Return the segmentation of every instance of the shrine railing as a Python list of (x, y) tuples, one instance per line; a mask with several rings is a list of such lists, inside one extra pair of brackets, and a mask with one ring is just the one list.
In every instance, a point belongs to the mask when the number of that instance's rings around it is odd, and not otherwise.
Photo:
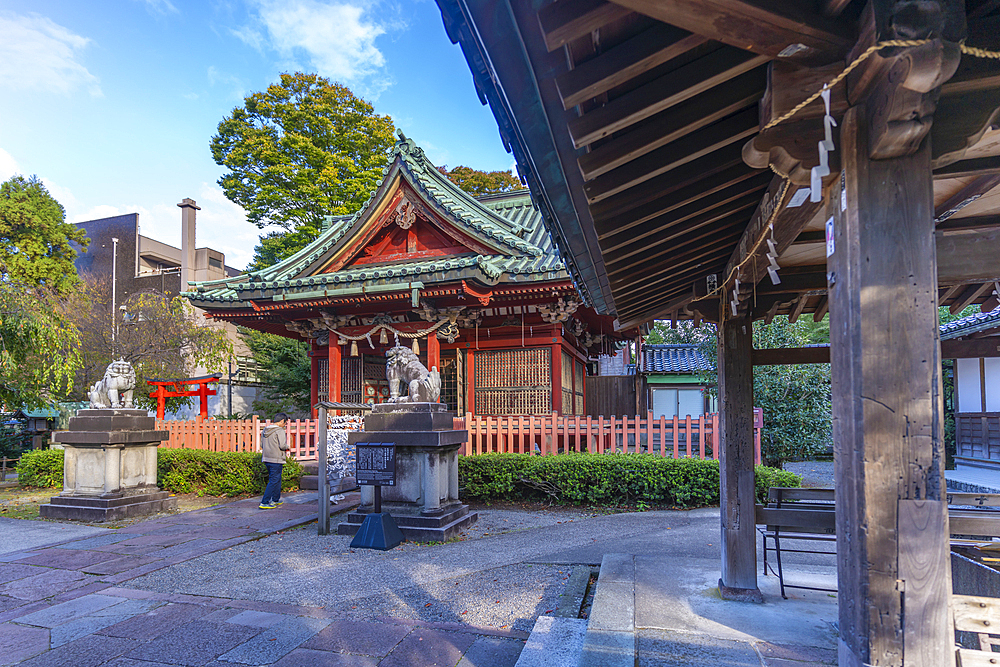
[[(461, 451), (465, 456), (493, 452), (523, 453), (537, 455), (555, 454), (570, 451), (585, 451), (601, 453), (641, 452), (673, 457), (718, 458), (719, 414), (715, 413), (692, 417), (655, 418), (651, 411), (645, 416), (616, 416), (604, 417), (547, 415), (539, 416), (479, 416), (466, 413), (465, 418), (455, 418), (455, 428), (468, 428), (470, 437)], [(756, 464), (760, 464), (760, 449), (763, 414), (759, 407), (754, 412), (754, 447)]]
[[(260, 434), (263, 427), (270, 424), (270, 420), (262, 420), (255, 416), (246, 420), (157, 420), (155, 428), (169, 431), (169, 440), (160, 445), (165, 448), (183, 448), (222, 452), (250, 451), (257, 452), (261, 451)], [(317, 438), (318, 420), (289, 420), (286, 424), (286, 433), (290, 455), (299, 460), (318, 459)]]

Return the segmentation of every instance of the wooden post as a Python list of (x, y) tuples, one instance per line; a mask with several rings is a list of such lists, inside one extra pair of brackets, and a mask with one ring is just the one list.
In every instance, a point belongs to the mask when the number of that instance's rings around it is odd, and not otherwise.
[[(437, 368), (439, 371), (441, 366), (440, 359), (440, 342), (437, 336), (436, 332), (431, 332), (427, 337), (427, 368)], [(439, 396), (438, 402), (440, 402), (440, 398)]]
[(318, 535), (329, 535), (330, 519), (330, 497), (326, 466), (328, 454), (327, 447), (327, 409), (321, 406), (318, 410), (318, 482), (317, 489), (319, 510), (318, 517)]
[(471, 414), (476, 414), (475, 387), (475, 351), (469, 350), (467, 354), (466, 393), (466, 411)]
[[(552, 403), (551, 408), (552, 412), (562, 413), (562, 356), (561, 345), (554, 342), (551, 346), (551, 373)], [(555, 436), (555, 427), (553, 424), (553, 436)]]
[[(319, 356), (320, 350), (314, 340), (310, 347), (311, 382), (310, 389), (310, 404), (312, 406), (312, 412), (313, 418), (317, 418), (318, 413), (316, 406), (319, 401), (318, 395), (319, 379)], [(232, 379), (230, 376), (230, 383)]]
[(846, 201), (836, 185), (828, 200), (833, 221), (832, 255), (828, 258), (835, 469), (840, 642), (839, 665), (851, 667), (864, 665), (925, 666), (954, 664), (954, 636), (949, 608), (951, 585), (948, 520), (943, 471), (945, 466), (940, 346), (937, 313), (937, 273), (934, 234), (934, 209), (929, 140), (910, 156), (871, 160), (865, 107), (850, 108), (842, 121), (842, 158), (846, 174)]
[[(749, 318), (728, 318), (729, 304), (723, 299), (718, 344), (718, 376), (720, 423), (720, 479), (722, 576), (718, 582), (722, 599), (764, 602), (756, 582), (755, 484), (753, 460), (753, 397), (751, 351), (752, 347), (752, 324)], [(692, 455), (692, 442), (687, 442), (688, 456)]]
[(342, 374), (341, 349), (338, 343), (337, 337), (331, 332), (329, 337), (328, 354), (328, 394), (325, 400), (332, 402), (340, 402), (342, 395)]

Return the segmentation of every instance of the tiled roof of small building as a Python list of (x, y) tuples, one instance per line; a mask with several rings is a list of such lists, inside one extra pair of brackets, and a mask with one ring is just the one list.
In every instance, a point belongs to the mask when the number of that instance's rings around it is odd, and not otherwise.
[[(250, 306), (249, 299), (277, 292), (292, 294), (325, 290), (329, 292), (366, 286), (412, 282), (436, 283), (471, 277), (487, 284), (565, 280), (569, 275), (527, 190), (475, 198), (458, 187), (436, 168), (411, 140), (402, 137), (396, 143), (379, 188), (356, 214), (329, 218), (329, 225), (314, 242), (293, 256), (273, 266), (228, 279), (194, 284), (193, 291), (185, 294), (198, 306), (211, 308), (213, 303)], [(501, 252), (489, 255), (433, 258), (406, 263), (349, 267), (328, 273), (305, 275), (310, 266), (314, 267), (348, 237), (378, 198), (386, 196), (387, 188), (398, 174), (433, 208), (462, 227), (464, 232)]]
[(1000, 308), (986, 313), (979, 313), (946, 323), (940, 326), (940, 334), (942, 340), (958, 338), (991, 329), (1000, 328)]
[(662, 344), (658, 345), (648, 345), (643, 348), (643, 363), (644, 372), (651, 373), (694, 373), (713, 368), (711, 360), (701, 353), (698, 345), (682, 344)]

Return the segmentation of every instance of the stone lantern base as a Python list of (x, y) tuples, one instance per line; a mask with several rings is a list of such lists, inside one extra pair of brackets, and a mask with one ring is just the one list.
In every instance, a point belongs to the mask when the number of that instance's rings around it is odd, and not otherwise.
[(169, 437), (168, 431), (154, 430), (156, 421), (143, 410), (125, 409), (83, 409), (71, 418), (68, 431), (54, 433), (54, 440), (64, 446), (64, 483), (62, 493), (40, 507), (40, 515), (45, 518), (91, 521), (107, 521), (155, 513), (176, 507), (178, 501), (157, 488), (157, 445)]
[[(453, 429), (454, 413), (448, 411), (446, 405), (438, 403), (375, 404), (371, 414), (365, 417), (365, 431), (348, 433), (349, 443), (368, 442), (394, 443), (396, 447), (396, 485), (381, 487), (382, 511), (391, 515), (408, 541), (448, 541), (477, 521), (478, 515), (458, 500), (458, 451), (468, 438), (468, 431)], [(366, 516), (374, 511), (374, 486), (362, 486), (362, 506), (347, 515), (346, 521), (338, 525), (338, 535), (354, 535), (359, 530)]]

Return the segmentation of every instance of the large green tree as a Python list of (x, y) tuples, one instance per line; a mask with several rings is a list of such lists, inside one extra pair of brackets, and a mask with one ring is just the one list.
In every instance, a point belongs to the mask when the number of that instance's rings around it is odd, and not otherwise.
[(293, 254), (317, 237), (325, 215), (347, 215), (359, 209), (379, 183), (395, 135), (391, 118), (376, 114), (371, 104), (355, 96), (349, 89), (316, 74), (282, 74), (279, 81), (261, 92), (251, 94), (220, 123), (210, 145), (214, 161), (229, 170), (219, 181), (227, 197), (248, 211), (248, 219), (262, 229), (275, 226), (291, 236), (271, 235), (258, 247), (252, 269)]
[(65, 316), (64, 301), (74, 295), (79, 281), (73, 261), (77, 255), (71, 243), (86, 247), (88, 240), (82, 230), (66, 222), (64, 209), (51, 195), (39, 178), (17, 175), (0, 185), (0, 402), (11, 408), (40, 406), (65, 395), (71, 388), (74, 375), (81, 363), (78, 331)]
[(309, 413), (311, 409), (311, 366), (307, 351), (307, 345), (300, 341), (249, 329), (241, 329), (241, 334), (259, 367), (257, 380), (265, 386), (254, 403), (254, 410), (270, 416), (278, 412), (299, 413)]
[(510, 171), (494, 171), (490, 172), (477, 170), (466, 166), (459, 166), (449, 170), (445, 165), (438, 169), (463, 190), (474, 195), (480, 195), (510, 192), (524, 188), (519, 179)]
[(74, 264), (77, 254), (71, 242), (85, 249), (89, 242), (84, 230), (66, 222), (64, 209), (51, 195), (37, 176), (26, 177), (17, 175), (0, 185), (0, 267), (7, 278), (25, 285), (47, 288), (64, 296), (78, 284), (78, 278)]

